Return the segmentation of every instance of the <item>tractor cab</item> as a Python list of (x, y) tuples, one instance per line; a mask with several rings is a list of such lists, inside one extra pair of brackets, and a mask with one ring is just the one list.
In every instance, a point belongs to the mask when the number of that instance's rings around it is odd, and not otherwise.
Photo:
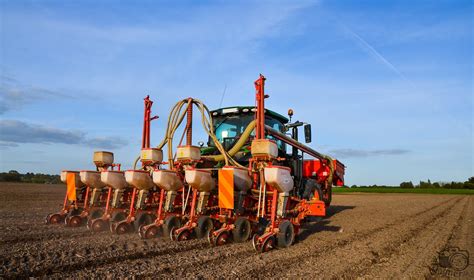
[[(255, 107), (251, 106), (241, 106), (239, 107), (231, 107), (223, 108), (211, 111), (215, 134), (218, 140), (227, 151), (235, 146), (241, 137), (246, 137), (248, 138), (241, 149), (242, 151), (238, 157), (240, 161), (245, 161), (246, 155), (250, 156), (248, 149), (252, 140), (255, 136), (255, 131), (252, 129), (249, 135), (245, 134), (247, 128), (255, 118)], [(271, 110), (266, 110), (265, 115), (265, 124), (280, 132), (285, 133), (286, 130), (285, 125), (289, 120), (285, 117)], [(276, 139), (269, 135), (267, 138), (275, 140), (279, 150), (279, 152), (283, 157), (286, 153), (286, 146), (284, 142)], [(212, 139), (209, 137), (208, 144), (208, 151), (204, 153), (206, 154), (215, 150), (215, 145)]]

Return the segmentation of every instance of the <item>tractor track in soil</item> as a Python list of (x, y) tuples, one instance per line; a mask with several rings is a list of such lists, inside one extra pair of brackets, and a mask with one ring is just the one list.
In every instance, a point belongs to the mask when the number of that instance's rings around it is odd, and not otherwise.
[[(381, 272), (387, 273), (386, 267), (389, 266), (392, 278), (399, 278), (411, 276), (430, 278), (429, 272), (423, 272), (418, 269), (421, 267), (430, 267), (433, 261), (428, 259), (425, 260), (416, 258), (417, 255), (432, 255), (447, 247), (454, 234), (460, 226), (467, 213), (467, 209), (472, 205), (472, 200), (464, 199), (464, 205), (457, 205), (457, 210), (461, 209), (459, 215), (453, 208), (451, 212), (443, 213), (442, 218), (435, 219), (435, 222), (429, 224), (424, 231), (419, 231), (417, 235), (407, 240), (398, 248), (394, 248), (393, 253), (386, 257), (382, 256), (378, 259), (373, 261), (375, 265), (370, 272), (367, 267), (361, 272), (376, 277), (380, 277)], [(412, 258), (400, 258), (401, 255), (406, 256), (412, 256)], [(446, 234), (437, 234), (441, 229)], [(417, 244), (423, 244), (421, 247)]]
[[(438, 252), (448, 245), (456, 245), (473, 253), (473, 196), (447, 195), (369, 194), (334, 195), (334, 206), (328, 210), (328, 217), (319, 222), (306, 225), (301, 233), (301, 240), (289, 248), (262, 254), (255, 253), (250, 242), (214, 247), (209, 246), (206, 240), (192, 240), (178, 243), (162, 238), (141, 241), (137, 234), (113, 235), (108, 232), (93, 234), (85, 228), (68, 228), (41, 224), (45, 214), (58, 210), (57, 204), (61, 199), (64, 190), (63, 186), (54, 186), (9, 184), (0, 186), (0, 214), (7, 214), (1, 218), (0, 237), (0, 278), (46, 277), (50, 278), (81, 277), (124, 277), (135, 275), (142, 277), (186, 278), (263, 278), (267, 277), (304, 278), (310, 277), (325, 278), (383, 278), (390, 274), (404, 279), (410, 276), (429, 277), (429, 266)], [(30, 195), (38, 189), (39, 196)]]
[[(217, 255), (201, 260), (173, 267), (173, 274), (179, 273), (181, 271), (187, 271), (187, 269), (194, 268), (194, 270), (204, 269), (211, 264), (214, 270), (219, 271), (219, 268), (224, 269), (228, 267), (228, 263), (235, 260), (248, 259), (251, 257), (256, 255), (255, 251), (246, 244), (245, 245), (245, 251), (238, 251), (232, 250), (231, 254), (226, 255), (226, 258), (222, 258), (221, 256)], [(264, 266), (256, 268), (251, 267), (255, 267), (255, 263), (251, 260), (245, 263), (250, 268), (238, 272), (234, 271), (232, 274), (238, 275), (244, 278), (249, 277), (249, 278), (255, 275), (261, 275), (262, 272), (269, 271), (278, 274), (280, 270), (284, 271), (285, 270), (294, 263), (299, 262), (303, 258), (318, 256), (322, 254), (322, 252), (310, 252), (310, 254), (306, 254), (284, 259), (278, 258), (270, 262), (265, 262)], [(385, 227), (381, 228), (378, 228), (369, 232), (362, 232), (354, 236), (349, 239), (343, 240), (334, 244), (330, 244), (318, 249), (322, 250), (326, 252), (348, 244), (353, 241), (363, 236), (367, 237), (374, 233), (384, 229)], [(449, 202), (449, 200), (438, 205), (414, 215), (419, 215), (439, 207)], [(282, 252), (281, 251), (270, 252), (269, 255)], [(215, 264), (222, 264), (222, 267), (216, 267)], [(285, 263), (285, 267), (281, 267), (281, 263)], [(171, 271), (171, 268), (168, 268), (167, 271)], [(152, 276), (151, 273), (145, 276)], [(272, 266), (273, 262), (276, 266)]]
[[(414, 227), (403, 233), (397, 236), (392, 236), (392, 241), (380, 246), (372, 246), (371, 250), (366, 254), (357, 256), (357, 260), (361, 262), (364, 258), (364, 262), (359, 266), (350, 267), (346, 269), (340, 274), (343, 278), (347, 278), (353, 275), (367, 275), (369, 270), (373, 270), (373, 266), (387, 261), (402, 253), (402, 249), (405, 249), (406, 245), (414, 245), (413, 240), (419, 240), (421, 235), (428, 233), (427, 235), (434, 238), (430, 240), (434, 245), (440, 242), (434, 239), (444, 239), (444, 236), (433, 236), (434, 231), (430, 232), (426, 230), (435, 226), (441, 226), (441, 223), (445, 223), (445, 218), (457, 210), (458, 211), (466, 206), (466, 201), (462, 207), (458, 204), (460, 200), (457, 200), (454, 204), (434, 215), (428, 220), (417, 223), (414, 221)], [(399, 269), (405, 269), (410, 267), (402, 266), (398, 266)], [(408, 263), (403, 263), (407, 265), (413, 264), (413, 259)], [(417, 250), (417, 253), (423, 254), (422, 250)], [(363, 244), (367, 246), (367, 241)], [(395, 277), (392, 273), (392, 277), (399, 278)]]
[[(161, 254), (159, 260), (161, 268), (154, 270), (153, 273), (145, 274), (141, 274), (141, 276), (152, 276), (158, 273), (163, 276), (169, 275), (170, 277), (174, 275), (187, 276), (192, 276), (194, 271), (202, 269), (202, 271), (206, 271), (206, 267), (212, 267), (214, 270), (219, 271), (216, 266), (224, 268), (227, 267), (229, 262), (245, 259), (256, 255), (252, 248), (249, 246), (248, 242), (244, 244), (229, 244), (227, 250), (223, 254), (222, 250), (226, 247), (209, 247), (205, 241), (187, 241), (194, 244), (186, 250), (180, 251), (181, 254), (179, 255), (180, 263), (176, 266), (176, 259), (173, 255), (161, 257)], [(450, 202), (451, 200), (442, 203), (431, 208), (415, 214), (413, 215), (419, 215)], [(117, 261), (122, 261), (135, 260), (135, 258), (126, 259), (122, 258), (121, 260), (117, 259)], [(149, 271), (149, 268), (143, 267), (141, 271)], [(106, 273), (111, 269), (106, 267), (104, 271)], [(197, 260), (192, 256), (202, 256)], [(76, 268), (86, 268), (86, 266), (76, 266)], [(368, 233), (360, 233), (358, 236), (366, 235)], [(101, 274), (102, 269), (94, 272)], [(242, 276), (246, 276), (247, 274), (243, 272)], [(97, 267), (97, 265), (93, 263), (93, 267)], [(195, 244), (196, 242), (200, 242), (200, 244)], [(151, 254), (150, 257), (156, 257)], [(338, 243), (337, 245), (330, 248), (337, 247)], [(103, 263), (103, 261), (99, 261), (99, 263)], [(140, 274), (140, 271), (135, 272)]]
[[(335, 243), (324, 244), (316, 250), (287, 257), (284, 252), (275, 251), (274, 253), (282, 256), (266, 262), (259, 267), (253, 268), (248, 267), (243, 269), (244, 271), (241, 275), (245, 278), (249, 278), (255, 275), (259, 275), (270, 276), (268, 272), (285, 275), (285, 273), (290, 273), (286, 276), (294, 276), (294, 270), (299, 271), (299, 267), (306, 265), (300, 261), (303, 259), (306, 260), (306, 263), (310, 260), (315, 263), (319, 263), (320, 259), (324, 259), (340, 250), (353, 251), (354, 249), (354, 243), (360, 242), (360, 240), (369, 239), (378, 234), (388, 234), (383, 231), (392, 230), (396, 230), (397, 225), (402, 221), (398, 220), (396, 221), (381, 227), (365, 232), (359, 232), (347, 239), (343, 239)], [(450, 200), (415, 214), (409, 216), (406, 218), (413, 218), (437, 210), (452, 200)], [(345, 274), (340, 272), (339, 276)], [(292, 270), (287, 269), (291, 266)], [(280, 265), (284, 262), (284, 266)], [(297, 275), (301, 277), (305, 275)], [(450, 204), (446, 207), (449, 208)]]

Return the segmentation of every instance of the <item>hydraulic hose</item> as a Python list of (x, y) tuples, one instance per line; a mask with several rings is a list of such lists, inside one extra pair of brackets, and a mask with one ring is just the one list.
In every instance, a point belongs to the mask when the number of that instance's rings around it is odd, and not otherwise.
[[(201, 122), (205, 131), (213, 141), (220, 154), (218, 155), (203, 156), (203, 158), (212, 160), (216, 162), (224, 161), (226, 165), (230, 165), (242, 167), (233, 157), (243, 146), (247, 141), (256, 125), (256, 121), (255, 120), (249, 123), (240, 138), (232, 148), (228, 151), (226, 151), (215, 135), (212, 116), (207, 106), (201, 101), (197, 99), (183, 99), (176, 104), (172, 109), (168, 117), (167, 126), (165, 137), (156, 148), (162, 149), (166, 144), (168, 147), (168, 159), (171, 170), (174, 167), (173, 152), (172, 148), (174, 135), (186, 116), (188, 107), (195, 105), (199, 110), (201, 114)], [(328, 179), (328, 183), (332, 185), (333, 177), (335, 168), (333, 159), (329, 156), (310, 150), (318, 157), (323, 158), (329, 161), (330, 173)], [(266, 130), (281, 140), (290, 144), (295, 140), (292, 139), (283, 139), (287, 136), (276, 132), (271, 128), (266, 125)], [(136, 169), (136, 165), (140, 159), (140, 156), (136, 158), (134, 165), (134, 169)], [(298, 146), (302, 145), (300, 142)]]
[[(227, 154), (232, 157), (241, 149), (246, 142), (250, 136), (250, 135), (254, 129), (256, 124), (255, 120), (251, 122), (250, 122), (244, 131), (239, 139), (229, 151), (227, 151)], [(220, 161), (224, 160), (224, 154), (219, 154), (221, 155), (217, 155), (203, 156), (203, 158), (209, 159), (217, 162)]]
[[(186, 116), (189, 106), (195, 105), (201, 113), (201, 122), (205, 131), (214, 142), (220, 153), (219, 161), (225, 161), (226, 165), (242, 166), (234, 160), (225, 150), (221, 143), (218, 140), (214, 132), (213, 120), (210, 111), (204, 103), (197, 99), (185, 99), (178, 102), (172, 109), (169, 115), (165, 137), (156, 148), (162, 149), (166, 144), (168, 147), (168, 159), (171, 170), (174, 167), (173, 152), (172, 148), (174, 135)], [(138, 157), (134, 164), (135, 167), (139, 159)], [(248, 133), (250, 135), (251, 131)]]

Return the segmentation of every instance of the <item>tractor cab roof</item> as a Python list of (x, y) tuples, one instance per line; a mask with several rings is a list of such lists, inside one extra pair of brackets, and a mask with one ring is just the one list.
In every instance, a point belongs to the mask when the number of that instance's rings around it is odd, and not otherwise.
[[(254, 113), (256, 110), (255, 106), (234, 106), (230, 107), (227, 107), (214, 110), (211, 111), (212, 116), (214, 117), (226, 115), (234, 115), (245, 114)], [(265, 109), (265, 113), (266, 115), (275, 119), (279, 121), (284, 124), (288, 123), (289, 119), (271, 110)]]

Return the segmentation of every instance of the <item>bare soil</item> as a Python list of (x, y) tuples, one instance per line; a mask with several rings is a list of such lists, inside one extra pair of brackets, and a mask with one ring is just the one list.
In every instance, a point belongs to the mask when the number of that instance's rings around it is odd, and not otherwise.
[(84, 228), (67, 228), (43, 223), (45, 215), (60, 209), (65, 187), (61, 185), (8, 184), (2, 183), (0, 189), (0, 278), (46, 277), (51, 278), (112, 277), (207, 278), (366, 278), (439, 278), (454, 270), (435, 270), (438, 253), (449, 247), (456, 247), (471, 253), (471, 265), (462, 271), (454, 271), (456, 276), (467, 279), (474, 279), (474, 196), (462, 195), (386, 194), (334, 194), (333, 203), (326, 218), (305, 226), (297, 243), (287, 249), (261, 254), (255, 253), (250, 242), (210, 248), (206, 240), (194, 240), (177, 243), (165, 239), (141, 240), (137, 234), (117, 236), (106, 232), (94, 234)]

